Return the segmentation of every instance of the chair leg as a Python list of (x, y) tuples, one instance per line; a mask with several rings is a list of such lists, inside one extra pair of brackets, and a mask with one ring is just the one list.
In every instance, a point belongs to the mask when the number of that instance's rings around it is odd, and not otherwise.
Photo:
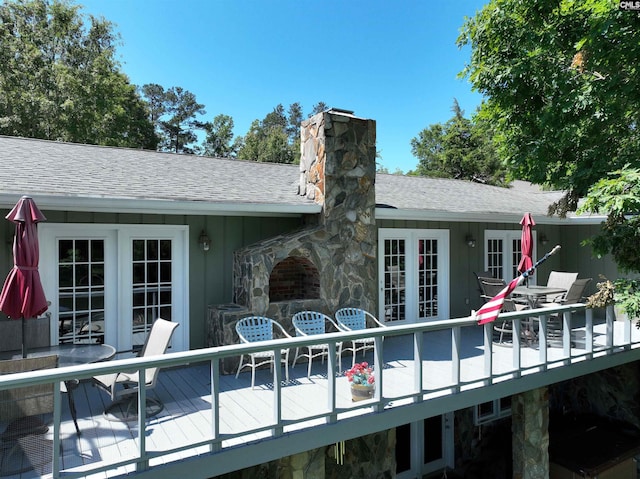
[(74, 389), (78, 386), (78, 382), (69, 381), (65, 381), (65, 386), (67, 390), (67, 394), (69, 407), (78, 437), (81, 435), (77, 420), (77, 414), (73, 392)]
[(313, 354), (311, 345), (308, 348), (308, 373), (307, 375), (308, 379), (310, 378), (312, 366), (312, 354)]
[(243, 361), (244, 355), (241, 355), (237, 372), (235, 377), (238, 378), (240, 371), (243, 365)]

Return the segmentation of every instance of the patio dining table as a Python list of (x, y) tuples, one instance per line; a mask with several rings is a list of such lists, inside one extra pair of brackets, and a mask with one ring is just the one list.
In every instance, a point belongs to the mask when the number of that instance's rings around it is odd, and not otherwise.
[[(76, 344), (69, 343), (28, 349), (27, 357), (30, 358), (54, 355), (58, 355), (58, 367), (62, 367), (100, 362), (112, 359), (116, 355), (116, 350), (113, 346), (105, 344)], [(0, 360), (5, 360), (18, 359), (22, 358), (22, 351), (10, 351), (0, 352)]]
[(539, 297), (545, 297), (548, 295), (556, 295), (566, 293), (566, 289), (558, 287), (554, 287), (531, 285), (528, 286), (520, 285), (513, 290), (512, 295), (526, 297), (528, 303), (530, 308), (534, 309), (538, 303)]

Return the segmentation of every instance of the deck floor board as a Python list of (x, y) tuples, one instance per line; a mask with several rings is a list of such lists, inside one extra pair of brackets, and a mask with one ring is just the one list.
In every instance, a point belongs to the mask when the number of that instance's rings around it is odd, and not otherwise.
[[(204, 362), (183, 367), (163, 369), (159, 375), (157, 386), (147, 394), (162, 401), (164, 407), (158, 415), (147, 419), (146, 443), (148, 451), (164, 451), (176, 446), (186, 446), (212, 439), (210, 363)], [(137, 423), (108, 420), (103, 409), (111, 403), (105, 392), (83, 380), (74, 392), (81, 435), (76, 435), (65, 398), (62, 404), (62, 463), (66, 469), (101, 463), (115, 463), (123, 458), (135, 457), (138, 448)], [(274, 426), (274, 407), (273, 374), (269, 369), (257, 370), (255, 388), (251, 389), (251, 373), (242, 371), (237, 380), (234, 375), (221, 375), (219, 393), (220, 433), (224, 446), (240, 444), (269, 436), (269, 430), (240, 437), (233, 436), (260, 426)], [(310, 418), (303, 427), (324, 424), (326, 419), (314, 417), (329, 411), (327, 364), (314, 359), (311, 377), (307, 378), (307, 362), (298, 362), (295, 368), (290, 368), (290, 379), (281, 389), (283, 426), (287, 431), (301, 428), (301, 424), (286, 425), (287, 421)], [(407, 384), (414, 382), (415, 366), (412, 336), (386, 338), (384, 345), (383, 392), (390, 404), (407, 391)], [(422, 363), (423, 385), (437, 396), (446, 388), (454, 386), (450, 332), (425, 333)], [(464, 382), (481, 381), (484, 376), (483, 347), (481, 330), (477, 328), (462, 333), (460, 375)], [(370, 411), (365, 402), (352, 403), (347, 378), (337, 372), (336, 377), (336, 400), (339, 418)], [(513, 370), (512, 362), (513, 350), (511, 346), (493, 344), (493, 366), (495, 374)], [(209, 446), (200, 446), (151, 459), (151, 464), (160, 464), (207, 452)], [(526, 345), (520, 348), (522, 364), (535, 369), (540, 363), (540, 350)], [(134, 471), (133, 465), (93, 474), (91, 478), (105, 479), (115, 472)], [(562, 348), (548, 348), (548, 358), (562, 359)], [(8, 477), (23, 479), (39, 476), (30, 472)], [(343, 360), (346, 370), (351, 364), (351, 356), (344, 355)], [(372, 352), (357, 360), (373, 361)], [(573, 349), (572, 354), (583, 354), (584, 350)]]

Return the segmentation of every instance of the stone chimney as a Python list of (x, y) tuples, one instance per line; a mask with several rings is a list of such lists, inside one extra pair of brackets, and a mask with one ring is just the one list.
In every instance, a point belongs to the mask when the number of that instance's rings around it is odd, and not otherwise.
[[(234, 301), (246, 307), (253, 314), (266, 315), (280, 321), (303, 309), (317, 309), (331, 315), (340, 307), (357, 306), (374, 312), (377, 301), (376, 267), (375, 188), (375, 121), (357, 118), (350, 112), (333, 109), (318, 114), (303, 122), (301, 128), (301, 153), (299, 194), (307, 196), (323, 206), (318, 225), (295, 233), (279, 236), (245, 248), (236, 252), (234, 264)], [(270, 289), (279, 291), (273, 302), (270, 298)]]

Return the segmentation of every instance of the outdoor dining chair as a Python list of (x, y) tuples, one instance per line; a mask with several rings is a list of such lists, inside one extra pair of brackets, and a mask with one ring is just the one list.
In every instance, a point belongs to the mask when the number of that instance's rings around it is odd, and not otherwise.
[[(592, 278), (585, 278), (581, 279), (576, 279), (571, 285), (563, 298), (558, 298), (554, 301), (541, 303), (540, 306), (548, 308), (555, 307), (561, 305), (575, 304), (582, 301), (584, 298), (584, 293), (589, 284), (592, 280)], [(559, 314), (552, 314), (547, 321), (548, 333), (549, 339), (558, 339), (562, 337), (563, 324)]]
[[(141, 379), (139, 370), (131, 372), (122, 372), (96, 376), (92, 378), (95, 384), (108, 393), (114, 402), (104, 411), (107, 418), (114, 417), (119, 420), (127, 421), (137, 419), (137, 394), (140, 388)], [(171, 338), (179, 323), (158, 318), (154, 322), (138, 357), (145, 357), (157, 356), (165, 354), (170, 345)], [(156, 387), (159, 367), (145, 368), (144, 377), (144, 382), (146, 390)], [(152, 398), (147, 398), (147, 416), (157, 415), (164, 408), (159, 400)]]
[[(53, 383), (16, 388), (0, 391), (0, 421), (8, 423), (0, 437), (1, 442), (0, 475), (4, 476), (22, 473), (34, 469), (45, 468), (52, 460), (53, 446), (51, 440), (44, 437), (50, 428), (39, 417), (53, 413), (53, 396), (54, 390)], [(0, 361), (0, 374), (7, 374), (56, 368), (58, 360), (56, 355)]]
[[(387, 327), (382, 323), (372, 314), (362, 309), (351, 307), (346, 307), (336, 311), (335, 316), (337, 324), (340, 330), (345, 331), (354, 331), (367, 329), (368, 323), (375, 327)], [(357, 352), (361, 351), (363, 355), (369, 350), (374, 348), (374, 338), (363, 338), (359, 339), (351, 340), (351, 347), (348, 348), (342, 347), (342, 351), (352, 351), (353, 357), (352, 366), (355, 365)]]
[[(506, 287), (506, 282), (502, 279), (478, 277), (478, 282), (482, 293), (481, 297), (486, 303), (494, 297), (503, 289)], [(513, 322), (505, 320), (503, 321), (497, 321), (494, 325), (494, 332), (498, 333), (498, 343), (505, 343), (505, 334), (513, 340)], [(527, 305), (515, 302), (512, 298), (506, 297), (501, 312), (511, 312), (526, 309)], [(531, 331), (529, 331), (529, 336), (531, 335)], [(530, 339), (526, 337), (524, 339)]]
[[(578, 273), (551, 271), (548, 278), (547, 285), (549, 287), (555, 287), (562, 288), (568, 291), (571, 286), (576, 280), (578, 276)], [(552, 302), (556, 302), (560, 301), (564, 299), (567, 293), (561, 294), (547, 295), (545, 302), (549, 303)]]
[[(291, 337), (278, 322), (270, 318), (259, 316), (251, 316), (240, 319), (236, 324), (235, 328), (241, 342), (248, 343), (277, 339), (277, 337)], [(251, 387), (254, 388), (255, 382), (255, 370), (260, 367), (269, 363), (271, 369), (275, 362), (274, 351), (260, 351), (262, 352), (249, 353), (247, 362), (244, 362), (244, 353), (240, 358), (236, 376), (238, 378), (240, 371), (245, 367), (251, 367)], [(286, 380), (289, 380), (288, 364), (289, 348), (281, 350), (279, 363), (285, 364), (285, 370)]]
[[(327, 327), (333, 328), (333, 331), (340, 331), (339, 327), (332, 318), (322, 313), (313, 311), (302, 311), (295, 314), (292, 318), (292, 323), (295, 329), (297, 336), (308, 336), (328, 333)], [(299, 358), (307, 358), (308, 362), (308, 371), (307, 378), (311, 376), (312, 362), (314, 358), (320, 357), (324, 364), (324, 358), (329, 354), (329, 348), (327, 343), (320, 343), (297, 348), (292, 365), (293, 368)], [(342, 369), (341, 364), (342, 342), (336, 342), (336, 352), (338, 359), (338, 369)], [(306, 353), (299, 351), (306, 349)]]

